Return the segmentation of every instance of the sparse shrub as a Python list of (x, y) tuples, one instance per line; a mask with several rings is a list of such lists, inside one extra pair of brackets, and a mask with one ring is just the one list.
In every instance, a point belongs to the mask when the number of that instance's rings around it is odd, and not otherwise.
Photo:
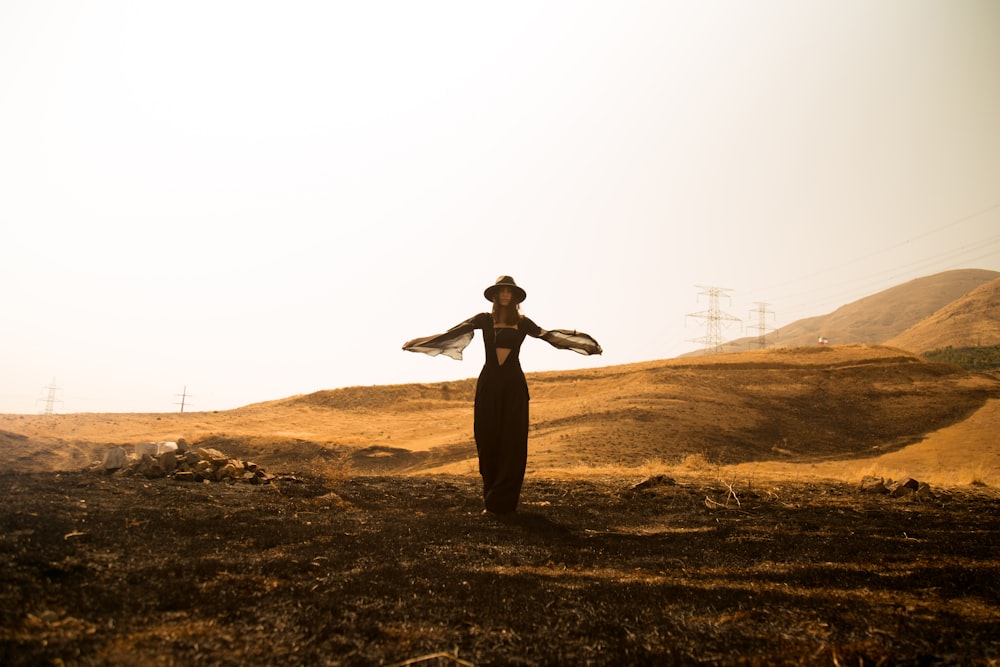
[(956, 365), (966, 370), (981, 371), (994, 370), (1000, 368), (1000, 345), (993, 346), (983, 346), (955, 348), (951, 346), (926, 352), (922, 356), (931, 361)]
[(687, 455), (679, 464), (680, 468), (696, 472), (704, 472), (712, 469), (716, 467), (707, 460), (704, 454), (698, 453)]
[(328, 455), (314, 459), (315, 473), (323, 479), (329, 482), (334, 482), (343, 481), (351, 477), (353, 473), (353, 469), (350, 461), (350, 454), (348, 450), (336, 451), (330, 450)]

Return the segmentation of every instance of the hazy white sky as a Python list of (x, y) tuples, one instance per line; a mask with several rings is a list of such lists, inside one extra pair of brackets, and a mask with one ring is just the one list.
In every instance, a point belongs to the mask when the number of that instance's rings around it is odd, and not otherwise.
[[(776, 328), (920, 276), (954, 268), (1000, 269), (1000, 2), (992, 0), (545, 2), (337, 2), (4, 0), (0, 10), (0, 412), (38, 413), (54, 380), (58, 412), (170, 412), (186, 386), (189, 410), (216, 410), (343, 386), (442, 381), (477, 376), (483, 355), (478, 335), (461, 362), (400, 351), (405, 339), (437, 333), (488, 307), (481, 290), (507, 272), (529, 291), (523, 310), (543, 327), (587, 330), (603, 344), (604, 357), (584, 357), (528, 340), (521, 358), (526, 371), (595, 367), (671, 357), (697, 348), (705, 327), (686, 315), (708, 307), (696, 284), (732, 289), (722, 309), (750, 323), (755, 302), (768, 302)], [(733, 325), (726, 338), (752, 334)]]

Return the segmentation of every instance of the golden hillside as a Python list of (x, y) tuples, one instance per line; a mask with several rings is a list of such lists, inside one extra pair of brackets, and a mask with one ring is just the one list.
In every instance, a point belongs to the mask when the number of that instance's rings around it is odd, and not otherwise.
[[(777, 347), (795, 347), (816, 345), (818, 337), (824, 336), (834, 344), (855, 343), (881, 345), (981, 286), (1000, 277), (999, 272), (976, 269), (962, 269), (944, 272), (916, 279), (845, 305), (826, 315), (802, 319), (780, 328), (768, 337)], [(757, 337), (746, 337), (728, 343), (730, 349), (738, 350), (756, 347)]]
[(967, 347), (1000, 345), (1000, 277), (978, 287), (959, 299), (947, 305), (888, 341), (887, 345), (918, 353), (948, 347)]
[[(849, 459), (897, 450), (937, 430), (964, 421), (993, 398), (1000, 398), (1000, 382), (995, 377), (968, 373), (885, 347), (853, 345), (768, 350), (690, 359), (677, 359), (575, 371), (527, 374), (532, 398), (529, 471), (583, 466), (639, 465), (652, 460), (674, 461), (694, 454), (716, 464), (779, 461), (812, 462)], [(23, 470), (79, 469), (97, 459), (108, 445), (179, 439), (215, 445), (234, 456), (249, 458), (273, 468), (299, 470), (346, 456), (361, 469), (396, 471), (432, 470), (460, 464), (474, 471), (475, 450), (472, 440), (473, 379), (450, 383), (358, 387), (318, 392), (217, 413), (137, 414), (0, 415), (0, 466)]]

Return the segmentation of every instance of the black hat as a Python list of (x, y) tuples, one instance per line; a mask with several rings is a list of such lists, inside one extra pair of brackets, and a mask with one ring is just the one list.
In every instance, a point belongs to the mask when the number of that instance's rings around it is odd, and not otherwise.
[(489, 287), (484, 291), (484, 295), (487, 300), (493, 302), (497, 291), (502, 287), (509, 287), (513, 292), (513, 299), (514, 303), (519, 303), (525, 300), (526, 296), (526, 291), (517, 285), (511, 276), (503, 275), (496, 280), (495, 284)]

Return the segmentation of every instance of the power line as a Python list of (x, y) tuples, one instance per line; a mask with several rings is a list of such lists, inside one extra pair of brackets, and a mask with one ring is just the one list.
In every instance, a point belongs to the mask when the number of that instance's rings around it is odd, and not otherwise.
[[(964, 264), (995, 255), (1000, 251), (1000, 247), (993, 250), (988, 249), (1000, 244), (1000, 235), (996, 235), (974, 244), (968, 244), (924, 258), (836, 283), (825, 285), (820, 281), (809, 281), (807, 289), (779, 295), (786, 308), (795, 306), (788, 303), (809, 296), (809, 305), (815, 309), (827, 305), (842, 305), (854, 298), (859, 294), (866, 295), (873, 289), (884, 288), (886, 281), (898, 280), (904, 282), (908, 278), (920, 277), (930, 272), (959, 268)], [(782, 284), (802, 285), (801, 279)], [(823, 296), (824, 287), (834, 288), (835, 292), (827, 291), (827, 296)], [(968, 256), (969, 252), (986, 250), (973, 256)], [(777, 286), (771, 286), (772, 295)]]
[[(909, 238), (903, 241), (846, 261), (799, 277), (789, 282), (799, 284), (808, 279), (823, 275), (861, 261), (875, 257), (913, 242), (927, 237), (981, 216), (1000, 208), (1000, 201), (973, 213), (964, 216), (923, 233)], [(971, 246), (967, 245), (951, 250), (948, 254), (962, 251)], [(1000, 237), (994, 236), (984, 240), (990, 245)], [(787, 282), (763, 288), (763, 290), (769, 290), (787, 284)], [(975, 243), (974, 247), (982, 247), (983, 241)]]

